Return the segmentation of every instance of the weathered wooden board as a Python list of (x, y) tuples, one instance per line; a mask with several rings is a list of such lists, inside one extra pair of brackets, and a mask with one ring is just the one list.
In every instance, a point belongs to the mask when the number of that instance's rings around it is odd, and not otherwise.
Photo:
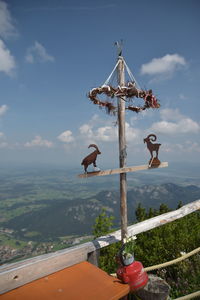
[(101, 176), (117, 174), (130, 172), (134, 172), (142, 170), (146, 170), (149, 169), (149, 170), (157, 168), (161, 168), (168, 167), (168, 162), (164, 162), (159, 165), (155, 166), (148, 167), (150, 166), (149, 165), (145, 165), (135, 166), (121, 168), (105, 170), (103, 171), (89, 172), (85, 174), (79, 174), (78, 177), (81, 178), (86, 178), (94, 176)]
[(3, 265), (0, 269), (0, 294), (1, 294), (30, 282), (31, 282), (37, 279), (48, 275), (54, 273), (67, 267), (76, 264), (77, 262), (86, 261), (87, 259), (87, 248), (83, 247), (83, 249), (74, 247), (75, 248), (71, 248), (52, 253), (43, 255), (20, 262), (14, 263), (10, 265)]
[[(52, 253), (46, 254), (19, 262), (0, 266), (0, 294), (37, 279), (48, 275), (80, 262), (87, 260), (89, 254), (96, 250), (117, 242), (121, 240), (121, 229), (106, 236), (99, 237), (98, 239), (76, 246), (72, 247)], [(195, 211), (200, 209), (200, 199), (199, 199), (180, 208), (180, 209), (160, 215), (128, 227), (128, 236), (132, 236), (166, 224), (181, 218)]]

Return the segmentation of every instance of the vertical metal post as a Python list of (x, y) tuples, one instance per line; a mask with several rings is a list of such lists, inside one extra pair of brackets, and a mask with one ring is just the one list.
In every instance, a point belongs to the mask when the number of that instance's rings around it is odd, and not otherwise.
[[(126, 148), (125, 126), (125, 102), (122, 97), (118, 97), (118, 123), (119, 145), (119, 162), (120, 168), (122, 168), (126, 166), (126, 155), (127, 157)], [(121, 235), (122, 241), (126, 238), (127, 234), (127, 188), (126, 177), (126, 173), (121, 173), (120, 176), (120, 201), (121, 223)], [(118, 70), (118, 82), (119, 86), (123, 86), (126, 84), (125, 83), (124, 61), (122, 55), (117, 58), (119, 59)]]

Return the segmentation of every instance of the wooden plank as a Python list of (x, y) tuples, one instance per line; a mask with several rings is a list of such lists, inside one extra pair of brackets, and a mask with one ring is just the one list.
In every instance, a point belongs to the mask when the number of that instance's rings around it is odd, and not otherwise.
[[(179, 209), (160, 215), (144, 221), (128, 226), (128, 237), (136, 235), (150, 230), (155, 228), (166, 224), (179, 219), (195, 211), (200, 210), (200, 199), (183, 206)], [(105, 247), (109, 245), (117, 242), (121, 240), (121, 232), (122, 231), (118, 230), (109, 235), (103, 236), (93, 241), (94, 245), (95, 245), (96, 249)]]
[[(0, 294), (37, 279), (48, 275), (80, 262), (87, 260), (88, 254), (96, 250), (117, 242), (121, 240), (121, 229), (108, 235), (100, 237), (98, 239), (73, 247), (58, 251), (54, 253), (45, 254), (37, 257), (28, 259), (20, 262), (0, 266)], [(199, 199), (180, 208), (174, 211), (163, 214), (128, 227), (128, 236), (132, 236), (166, 224), (181, 218), (195, 211), (200, 209), (200, 199)]]
[(5, 292), (23, 285), (27, 283), (31, 282), (37, 279), (48, 275), (63, 269), (66, 267), (76, 264), (78, 262), (87, 260), (87, 248), (83, 247), (83, 249), (79, 247), (80, 248), (71, 248), (48, 254), (25, 260), (26, 261), (18, 262), (13, 264), (0, 267), (0, 294), (5, 293)]
[(79, 174), (78, 177), (81, 178), (86, 178), (96, 176), (100, 176), (111, 175), (123, 173), (134, 172), (142, 170), (148, 170), (160, 168), (168, 167), (168, 162), (164, 162), (157, 166), (153, 166), (149, 167), (149, 165), (145, 165), (135, 166), (121, 168), (105, 170), (103, 171), (91, 172), (84, 174)]

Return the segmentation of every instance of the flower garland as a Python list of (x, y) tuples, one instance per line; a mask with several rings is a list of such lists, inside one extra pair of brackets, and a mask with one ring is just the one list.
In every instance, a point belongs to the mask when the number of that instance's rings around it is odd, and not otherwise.
[(159, 102), (153, 94), (151, 90), (146, 91), (137, 89), (134, 83), (130, 82), (128, 82), (127, 86), (125, 86), (114, 88), (112, 86), (108, 85), (104, 85), (100, 87), (96, 88), (94, 88), (89, 92), (88, 96), (91, 101), (95, 104), (99, 105), (100, 108), (105, 108), (109, 115), (110, 114), (115, 114), (117, 110), (117, 107), (112, 104), (114, 103), (107, 101), (102, 101), (98, 99), (98, 95), (104, 94), (110, 98), (119, 97), (126, 101), (128, 101), (123, 98), (125, 97), (130, 99), (134, 97), (138, 98), (142, 98), (145, 102), (143, 106), (135, 106), (129, 105), (126, 109), (137, 112), (137, 113), (144, 110), (148, 108), (159, 108), (160, 106)]

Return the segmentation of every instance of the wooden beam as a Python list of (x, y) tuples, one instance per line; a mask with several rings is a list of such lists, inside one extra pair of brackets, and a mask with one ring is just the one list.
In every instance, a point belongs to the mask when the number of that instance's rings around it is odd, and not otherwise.
[[(100, 237), (97, 239), (80, 245), (57, 251), (57, 252), (46, 254), (37, 257), (26, 259), (26, 260), (10, 264), (0, 266), (0, 294), (37, 279), (48, 275), (80, 262), (87, 260), (88, 254), (96, 250), (117, 242), (121, 240), (121, 230), (119, 230), (109, 234), (109, 235)], [(152, 218), (130, 226), (128, 228), (128, 236), (132, 236), (166, 224), (181, 218), (195, 211), (200, 209), (200, 199), (185, 205), (179, 209)]]
[(105, 170), (104, 171), (90, 172), (89, 172), (85, 174), (79, 174), (78, 177), (81, 178), (86, 178), (96, 176), (100, 176), (111, 175), (123, 173), (134, 172), (142, 170), (149, 170), (157, 168), (161, 168), (168, 167), (168, 162), (164, 162), (157, 166), (153, 166), (149, 167), (149, 165), (145, 165), (135, 166), (121, 168)]
[[(126, 166), (126, 159), (127, 155), (126, 148), (126, 144), (125, 123), (125, 101), (122, 97), (118, 97), (118, 130), (119, 152), (119, 166), (123, 171)], [(122, 171), (124, 172), (119, 172), (120, 176), (120, 213), (121, 229), (121, 233), (122, 243), (124, 240), (127, 236), (127, 223), (128, 225), (127, 216), (127, 185), (126, 172)], [(118, 83), (120, 87), (125, 85), (125, 76), (124, 61), (123, 59), (120, 55), (118, 58), (119, 62), (118, 67)]]

